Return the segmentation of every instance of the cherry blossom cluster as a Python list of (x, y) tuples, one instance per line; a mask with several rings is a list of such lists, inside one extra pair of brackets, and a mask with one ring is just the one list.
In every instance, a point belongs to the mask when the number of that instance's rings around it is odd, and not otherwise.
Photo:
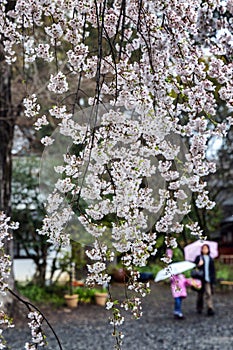
[[(4, 212), (0, 212), (0, 292), (4, 297), (8, 287), (8, 279), (10, 275), (11, 271), (11, 262), (10, 257), (7, 253), (6, 255), (4, 247), (7, 240), (11, 240), (12, 238), (10, 231), (18, 228), (18, 223), (10, 222), (10, 218), (6, 216)], [(0, 312), (0, 326), (6, 328), (13, 327), (12, 321), (6, 313), (2, 309)], [(0, 348), (2, 349), (6, 348), (6, 343), (2, 334), (3, 330), (4, 329), (0, 329)], [(2, 308), (2, 301), (0, 306)]]
[(31, 343), (25, 343), (25, 349), (27, 350), (31, 350), (38, 349), (38, 346), (43, 347), (46, 345), (45, 339), (45, 335), (43, 333), (41, 328), (43, 320), (43, 316), (37, 311), (31, 311), (30, 313), (29, 311), (28, 317), (31, 321), (28, 323), (29, 327), (31, 330), (32, 339)]
[[(1, 327), (0, 332), (0, 349), (6, 349), (8, 348), (7, 343), (3, 335), (3, 329), (1, 328), (10, 328), (14, 327), (14, 323), (13, 325), (12, 320), (8, 315), (7, 316), (5, 312), (1, 310), (0, 313), (0, 323)], [(1, 309), (2, 307), (2, 302), (0, 305)]]
[(7, 280), (8, 280), (11, 270), (11, 262), (10, 257), (9, 255), (5, 253), (5, 249), (4, 248), (6, 240), (11, 240), (12, 238), (10, 231), (18, 228), (18, 223), (10, 222), (10, 218), (6, 216), (4, 212), (0, 212), (0, 248), (1, 252), (0, 259), (0, 270), (1, 268), (0, 277), (0, 292), (4, 295), (6, 290), (8, 286)]
[[(215, 164), (206, 159), (206, 151), (210, 138), (215, 135), (225, 136), (232, 123), (233, 117), (228, 117), (220, 123), (216, 116), (218, 101), (224, 102), (231, 112), (233, 102), (232, 21), (233, 9), (232, 0), (200, 0), (116, 1), (98, 0), (94, 1), (38, 0), (17, 0), (14, 8), (7, 12), (7, 1), (1, 2), (0, 33), (8, 62), (15, 63), (17, 50), (22, 50), (27, 62), (26, 68), (39, 59), (54, 67), (54, 73), (49, 77), (47, 87), (56, 102), (54, 106), (48, 106), (43, 101), (39, 103), (36, 94), (30, 94), (24, 99), (25, 115), (37, 119), (34, 124), (38, 130), (49, 122), (43, 111), (48, 108), (47, 114), (59, 120), (59, 133), (68, 138), (73, 146), (64, 154), (63, 163), (54, 169), (61, 177), (54, 185), (48, 200), (47, 215), (39, 234), (48, 235), (50, 241), (57, 243), (68, 243), (71, 238), (66, 228), (71, 217), (77, 216), (86, 234), (93, 237), (94, 243), (87, 255), (93, 259), (93, 264), (89, 264), (88, 284), (104, 284), (110, 280), (107, 271), (108, 262), (118, 256), (129, 274), (128, 288), (135, 291), (136, 297), (121, 304), (114, 314), (113, 324), (122, 324), (120, 307), (132, 310), (135, 315), (141, 315), (139, 298), (149, 291), (138, 282), (137, 268), (146, 265), (149, 257), (157, 252), (156, 243), (157, 235), (163, 233), (166, 246), (176, 248), (176, 239), (185, 227), (180, 222), (191, 210), (190, 199), (193, 192), (196, 196), (196, 205), (200, 208), (212, 209), (215, 204), (209, 199), (205, 177), (215, 171)], [(95, 86), (94, 96), (88, 96), (89, 110), (76, 113), (75, 104), (78, 100), (80, 84), (86, 80), (91, 80)], [(187, 222), (186, 227), (196, 237), (203, 237), (203, 233), (197, 223)], [(49, 149), (56, 141), (49, 135), (40, 140)], [(74, 102), (70, 109), (70, 96), (74, 96)], [(163, 260), (170, 263), (170, 258), (165, 255)]]

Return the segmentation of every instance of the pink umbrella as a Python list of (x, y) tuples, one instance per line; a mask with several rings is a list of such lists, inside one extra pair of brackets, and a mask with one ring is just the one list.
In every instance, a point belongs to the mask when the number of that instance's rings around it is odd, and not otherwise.
[(184, 250), (185, 260), (192, 261), (194, 261), (196, 257), (196, 256), (201, 254), (201, 247), (205, 244), (207, 244), (209, 246), (210, 250), (210, 255), (213, 259), (214, 258), (218, 257), (218, 243), (214, 241), (202, 240), (198, 240), (184, 247)]

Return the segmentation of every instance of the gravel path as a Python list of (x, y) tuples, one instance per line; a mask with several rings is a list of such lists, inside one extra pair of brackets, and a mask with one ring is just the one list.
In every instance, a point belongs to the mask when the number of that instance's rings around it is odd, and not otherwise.
[[(122, 329), (125, 336), (122, 349), (133, 350), (149, 350), (153, 349), (166, 350), (233, 350), (233, 291), (215, 291), (214, 300), (216, 315), (208, 318), (205, 314), (199, 315), (195, 313), (195, 308), (196, 292), (189, 290), (188, 298), (183, 301), (183, 311), (185, 315), (185, 320), (174, 320), (172, 315), (173, 305), (173, 300), (171, 296), (169, 285), (157, 284), (151, 281), (151, 294), (143, 301), (143, 317), (139, 320), (134, 320), (128, 319)], [(108, 323), (109, 312), (103, 307), (95, 305), (84, 305), (80, 304), (77, 309), (71, 310), (64, 308), (54, 309), (42, 309), (50, 321), (59, 337), (63, 350), (109, 350), (114, 349), (115, 342), (111, 334), (112, 328)], [(25, 342), (30, 340), (30, 332), (20, 322), (19, 327), (5, 332), (11, 350), (23, 350)], [(51, 332), (47, 332), (47, 337), (48, 343), (47, 350), (57, 350), (60, 349), (52, 336)], [(123, 292), (123, 288), (120, 284), (113, 287), (113, 292), (120, 296)]]

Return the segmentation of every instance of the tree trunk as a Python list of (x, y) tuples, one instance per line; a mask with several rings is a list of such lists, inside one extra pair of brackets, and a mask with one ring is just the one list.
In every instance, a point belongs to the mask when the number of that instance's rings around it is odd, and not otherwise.
[[(16, 117), (12, 107), (11, 90), (11, 67), (7, 65), (4, 59), (2, 47), (0, 42), (0, 210), (5, 212), (7, 216), (11, 216), (11, 189), (12, 167), (12, 150), (13, 140), (15, 121)], [(5, 252), (11, 256), (13, 261), (13, 240), (6, 242)], [(8, 282), (10, 288), (14, 288), (14, 284), (13, 267), (12, 272)], [(12, 303), (12, 298), (9, 294), (8, 297), (3, 300), (4, 305)]]
[(44, 287), (46, 283), (46, 277), (47, 263), (47, 259), (48, 253), (46, 247), (45, 248), (45, 249), (32, 258), (34, 262), (36, 265), (36, 271), (34, 277), (33, 276), (34, 283), (41, 287)]
[(43, 259), (42, 263), (37, 262), (36, 267), (37, 265), (37, 270), (34, 276), (33, 280), (35, 284), (41, 287), (45, 287), (45, 285), (46, 279), (45, 281), (46, 275), (47, 261)]

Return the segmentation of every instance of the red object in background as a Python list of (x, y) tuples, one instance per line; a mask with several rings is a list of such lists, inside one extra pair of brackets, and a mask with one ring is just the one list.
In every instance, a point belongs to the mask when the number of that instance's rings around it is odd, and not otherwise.
[(76, 287), (80, 286), (84, 286), (84, 282), (82, 281), (73, 281), (72, 284), (72, 286)]

